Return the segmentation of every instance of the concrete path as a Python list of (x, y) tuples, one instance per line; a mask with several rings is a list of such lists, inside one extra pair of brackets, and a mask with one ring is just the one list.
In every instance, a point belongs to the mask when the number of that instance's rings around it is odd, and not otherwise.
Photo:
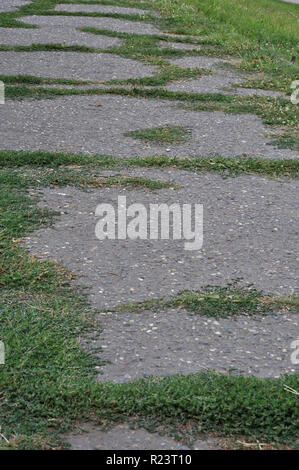
[[(30, 234), (24, 242), (33, 254), (43, 259), (57, 260), (78, 275), (74, 285), (87, 285), (91, 302), (96, 308), (103, 335), (94, 342), (87, 337), (79, 343), (85, 349), (102, 348), (97, 369), (99, 381), (125, 382), (150, 375), (159, 376), (196, 373), (206, 370), (263, 377), (276, 377), (296, 370), (290, 359), (290, 345), (298, 336), (299, 313), (285, 311), (217, 320), (190, 313), (183, 309), (168, 309), (159, 312), (149, 309), (139, 314), (118, 310), (120, 304), (168, 296), (183, 290), (195, 290), (207, 285), (224, 285), (239, 277), (267, 293), (286, 295), (298, 293), (298, 180), (274, 179), (250, 175), (224, 178), (214, 173), (199, 174), (171, 169), (136, 169), (100, 171), (101, 176), (121, 175), (163, 181), (171, 186), (160, 190), (113, 187), (85, 192), (73, 187), (33, 189), (31, 195), (40, 197), (40, 205), (61, 212), (53, 226)], [(124, 159), (133, 156), (167, 155), (181, 158), (202, 155), (232, 157), (243, 155), (268, 159), (298, 158), (296, 151), (275, 148), (266, 136), (269, 130), (258, 116), (250, 114), (235, 114), (191, 111), (178, 106), (179, 102), (104, 94), (97, 96), (66, 96), (48, 100), (7, 100), (0, 110), (0, 148), (10, 150), (42, 150), (118, 156)], [(108, 49), (125, 44), (125, 38), (112, 37), (104, 31), (97, 35), (80, 31), (84, 27), (138, 35), (163, 35), (157, 25), (143, 20), (154, 11), (110, 5), (58, 4), (56, 12), (141, 15), (134, 21), (123, 17), (54, 15), (27, 16), (17, 19), (38, 28), (0, 28), (0, 43), (4, 45), (58, 44), (95, 47), (102, 52), (46, 51), (0, 51), (0, 75), (32, 75), (39, 77), (90, 79), (102, 82), (106, 80), (148, 77), (156, 75), (159, 66), (126, 57)], [(185, 251), (183, 240), (98, 240), (95, 235), (95, 209), (101, 201), (115, 205), (119, 195), (127, 197), (127, 204), (202, 204), (204, 208), (204, 245), (199, 251)], [(177, 42), (174, 34), (172, 43), (157, 42), (157, 46), (182, 50), (184, 57), (168, 59), (170, 64), (185, 68), (204, 67), (211, 70), (211, 74), (188, 80), (177, 80), (160, 87), (175, 92), (218, 93), (243, 96), (258, 95), (277, 98), (281, 93), (241, 88), (247, 77), (234, 69), (232, 59), (201, 56), (199, 45)], [(183, 442), (124, 423), (107, 430), (86, 423), (64, 436), (73, 449), (159, 449), (177, 450), (190, 449)], [(180, 126), (189, 131), (187, 141), (168, 143), (146, 142), (124, 134), (133, 131), (166, 125)], [(196, 449), (217, 449), (220, 441), (210, 436), (199, 436), (192, 446)], [(8, 0), (0, 11), (12, 11), (29, 2)], [(239, 88), (231, 86), (240, 81)], [(191, 48), (196, 55), (189, 56)]]
[[(293, 150), (273, 148), (265, 134), (270, 131), (262, 123), (259, 117), (249, 114), (234, 114), (203, 112), (192, 112), (177, 107), (176, 102), (109, 95), (99, 96), (77, 96), (61, 97), (54, 100), (44, 100), (8, 101), (5, 107), (6, 115), (0, 124), (0, 140), (4, 149), (12, 149), (61, 151), (115, 155), (126, 158), (130, 156), (148, 156), (161, 154), (178, 157), (220, 154), (227, 157), (245, 155), (270, 159), (277, 158), (294, 158), (298, 155)], [(142, 75), (148, 67), (137, 62), (137, 68), (132, 70), (133, 61), (112, 55), (95, 55), (97, 63), (93, 69), (93, 54), (63, 52), (47, 53), (10, 53), (6, 56), (12, 68), (29, 74), (38, 64), (39, 57), (46, 57), (41, 68), (50, 76), (97, 79), (115, 76), (125, 76), (137, 74)], [(183, 143), (165, 143), (147, 142), (124, 135), (129, 131), (167, 125), (181, 126), (190, 130), (189, 138)], [(14, 57), (24, 57), (22, 62), (15, 63)], [(55, 63), (51, 68), (51, 57), (55, 57)], [(37, 76), (45, 76), (45, 73), (37, 71)], [(108, 64), (104, 69), (100, 64)], [(81, 67), (76, 69), (76, 63)], [(0, 52), (0, 56), (7, 52)]]
[(21, 6), (30, 4), (31, 3), (30, 1), (22, 0), (3, 0), (3, 4), (0, 5), (0, 13), (3, 12), (7, 12), (14, 11), (18, 10)]

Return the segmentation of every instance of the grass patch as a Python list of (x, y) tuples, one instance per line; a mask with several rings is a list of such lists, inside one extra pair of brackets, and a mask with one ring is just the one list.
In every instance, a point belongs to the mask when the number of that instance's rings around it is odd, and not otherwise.
[(280, 149), (290, 149), (299, 152), (299, 133), (295, 131), (293, 133), (291, 132), (284, 133), (280, 134), (279, 133), (275, 134), (269, 134), (268, 137), (271, 137), (271, 141), (268, 145), (272, 145)]
[(186, 79), (196, 78), (201, 76), (208, 75), (212, 73), (209, 69), (203, 68), (185, 68), (174, 66), (162, 67), (162, 71), (153, 76), (138, 78), (122, 79), (124, 80), (115, 79), (105, 82), (108, 84), (128, 84), (136, 86), (163, 86), (171, 82)]
[(134, 131), (130, 131), (124, 134), (126, 136), (142, 140), (149, 142), (154, 142), (160, 144), (164, 144), (171, 143), (169, 144), (178, 143), (183, 143), (187, 141), (190, 137), (191, 133), (190, 129), (179, 126), (167, 125), (158, 127), (138, 130)]
[(140, 313), (145, 310), (162, 311), (166, 309), (173, 308), (185, 309), (192, 314), (197, 314), (204, 316), (219, 318), (227, 318), (233, 316), (237, 316), (244, 315), (248, 316), (273, 312), (275, 308), (286, 310), (298, 310), (299, 300), (299, 296), (289, 297), (285, 297), (265, 296), (262, 292), (255, 289), (252, 285), (246, 286), (239, 285), (238, 281), (234, 281), (225, 286), (208, 286), (196, 291), (183, 291), (174, 295), (169, 299), (152, 299), (144, 301), (117, 306), (113, 311), (119, 311)]
[(32, 187), (59, 186), (74, 186), (82, 189), (112, 187), (141, 188), (152, 190), (179, 187), (173, 183), (170, 183), (133, 176), (124, 176), (119, 174), (111, 176), (102, 175), (98, 169), (79, 166), (77, 165), (70, 165), (59, 169), (26, 167), (25, 169), (15, 169), (13, 174), (8, 170), (2, 170), (2, 177), (6, 176), (9, 180), (11, 177), (16, 178), (19, 176), (26, 179), (26, 185)]
[(57, 43), (43, 44), (35, 43), (37, 44), (25, 45), (26, 46), (20, 45), (1, 45), (0, 48), (1, 51), (27, 52), (43, 51), (50, 52), (60, 51), (67, 52), (72, 52), (97, 53), (107, 52), (107, 50), (98, 49), (87, 46), (75, 45), (66, 45), (61, 43)]
[(0, 75), (0, 81), (3, 81), (7, 85), (16, 85), (14, 84), (23, 85), (49, 85), (47, 84), (72, 85), (74, 86), (79, 85), (86, 85), (98, 83), (98, 82), (90, 80), (69, 79), (59, 78), (39, 77), (28, 75)]
[(176, 168), (182, 170), (196, 172), (213, 172), (228, 176), (237, 176), (243, 174), (252, 174), (273, 177), (287, 177), (298, 178), (299, 172), (299, 159), (269, 159), (246, 157), (207, 157), (201, 156), (190, 158), (180, 158), (165, 156), (141, 157), (133, 157), (126, 159), (111, 156), (79, 154), (41, 151), (22, 151), (0, 150), (0, 168), (18, 168), (27, 166), (40, 167), (57, 168), (70, 165), (86, 166), (98, 168), (131, 168), (135, 167), (148, 168)]

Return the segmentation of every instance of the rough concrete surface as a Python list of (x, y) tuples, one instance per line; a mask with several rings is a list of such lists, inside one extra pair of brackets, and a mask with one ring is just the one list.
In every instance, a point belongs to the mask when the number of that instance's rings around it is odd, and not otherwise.
[[(163, 450), (174, 450), (178, 451), (187, 450), (191, 448), (169, 437), (159, 435), (158, 433), (151, 433), (143, 429), (135, 429), (126, 424), (119, 424), (108, 430), (104, 431), (99, 427), (88, 425), (82, 425), (77, 433), (68, 433), (65, 437), (71, 446), (71, 450)], [(208, 438), (203, 440), (198, 440), (193, 443), (192, 449), (197, 450), (213, 450), (218, 449), (217, 440), (212, 438)]]
[(121, 7), (113, 5), (107, 5), (77, 4), (60, 4), (55, 6), (55, 11), (79, 12), (94, 13), (98, 12), (99, 13), (105, 13), (128, 14), (136, 14), (143, 15), (147, 13), (147, 11), (142, 9), (135, 8)]
[[(120, 175), (135, 176), (172, 183), (171, 188), (155, 190), (114, 187), (85, 191), (70, 187), (30, 190), (30, 195), (40, 197), (39, 205), (60, 212), (53, 225), (30, 233), (23, 242), (32, 253), (42, 259), (56, 260), (78, 275), (73, 287), (85, 285), (91, 303), (96, 309), (101, 336), (89, 334), (79, 340), (81, 347), (98, 355), (97, 380), (124, 383), (136, 378), (196, 373), (208, 370), (261, 377), (275, 377), (298, 370), (291, 362), (291, 343), (298, 338), (299, 312), (280, 312), (220, 319), (196, 315), (183, 309), (147, 310), (137, 313), (119, 311), (118, 304), (168, 296), (187, 289), (198, 289), (207, 285), (225, 285), (233, 279), (241, 278), (241, 284), (251, 283), (266, 293), (293, 294), (298, 292), (298, 180), (274, 179), (249, 175), (225, 178), (215, 173), (199, 174), (171, 169), (136, 169), (102, 170), (101, 176)], [(163, 154), (180, 157), (220, 154), (224, 156), (246, 155), (267, 158), (297, 158), (296, 152), (272, 147), (265, 135), (269, 130), (257, 116), (206, 112), (194, 112), (178, 108), (176, 102), (111, 95), (62, 97), (51, 100), (6, 101), (0, 108), (0, 149), (66, 151), (127, 157)], [(99, 240), (94, 233), (99, 218), (94, 215), (98, 203), (111, 203), (116, 209), (118, 196), (126, 196), (128, 205), (141, 202), (148, 211), (149, 204), (203, 204), (203, 247), (193, 251), (185, 251), (185, 240)], [(2, 52), (0, 53), (1, 75), (27, 74), (45, 77), (103, 80), (151, 76), (159, 69), (114, 54), (62, 52)], [(131, 21), (118, 18), (56, 15), (33, 15), (17, 19), (40, 28), (0, 28), (0, 43), (11, 45), (61, 43), (106, 49), (122, 43), (121, 39), (81, 32), (80, 28), (89, 27), (118, 32), (141, 34), (164, 34), (156, 26), (143, 21)], [(76, 426), (64, 438), (74, 450), (190, 450), (184, 442), (123, 423), (108, 429), (89, 424)], [(245, 81), (248, 77), (235, 68), (231, 59), (190, 55), (169, 61), (182, 67), (207, 67), (214, 73), (199, 78), (168, 83), (164, 88), (173, 91), (249, 95), (281, 96), (276, 92), (232, 87), (233, 83)], [(150, 143), (124, 136), (125, 132), (166, 125), (184, 126), (190, 138), (182, 144), (164, 144)], [(77, 4), (56, 5), (56, 11), (140, 14), (146, 13), (140, 1), (140, 8), (125, 8), (113, 5)], [(198, 434), (192, 448), (199, 450), (219, 449), (220, 440)], [(160, 46), (182, 50), (200, 49), (199, 45), (176, 43), (183, 35), (169, 34), (173, 43), (160, 42)], [(5, 0), (0, 7), (0, 12), (16, 10), (27, 1)]]
[(70, 16), (56, 15), (50, 16), (40, 16), (35, 15), (23, 17), (20, 20), (33, 25), (41, 26), (45, 25), (54, 27), (58, 26), (79, 28), (82, 27), (90, 27), (128, 33), (141, 34), (160, 34), (160, 31), (154, 26), (148, 23), (142, 22), (119, 19), (107, 17)]
[[(78, 281), (91, 286), (91, 297), (98, 308), (109, 307), (121, 303), (168, 295), (186, 289), (197, 289), (208, 284), (224, 284), (235, 278), (243, 278), (246, 283), (252, 283), (266, 292), (293, 294), (298, 287), (297, 253), (298, 249), (298, 223), (297, 219), (298, 181), (277, 181), (255, 176), (243, 176), (225, 179), (215, 174), (195, 174), (172, 170), (135, 170), (125, 174), (166, 181), (181, 185), (180, 189), (162, 189), (154, 191), (140, 189), (108, 188), (84, 192), (74, 188), (45, 189), (42, 195), (43, 204), (56, 210), (66, 212), (57, 221), (53, 228), (41, 229), (30, 236), (27, 242), (34, 253), (61, 261), (83, 277)], [(134, 202), (141, 203), (148, 207), (148, 203), (191, 203), (204, 204), (204, 240), (202, 250), (189, 251), (184, 249), (184, 240), (98, 240), (95, 235), (95, 228), (98, 218), (94, 216), (98, 203), (111, 203), (114, 207), (120, 195), (127, 195), (127, 206)]]
[(0, 5), (0, 13), (3, 12), (7, 12), (14, 11), (18, 10), (21, 6), (31, 3), (30, 1), (16, 0), (2, 0), (3, 2), (4, 3)]
[(75, 28), (53, 27), (44, 26), (38, 29), (20, 28), (0, 28), (0, 43), (7, 45), (21, 45), (44, 44), (53, 44), (78, 45), (103, 49), (106, 49), (114, 46), (118, 46), (123, 42), (120, 39), (102, 35), (96, 35), (89, 33), (82, 32)]
[(133, 77), (142, 77), (155, 74), (156, 69), (131, 59), (123, 58), (117, 55), (100, 53), (62, 52), (60, 51), (50, 52), (39, 51), (37, 52), (0, 52), (0, 59), (1, 67), (7, 75), (29, 74), (43, 77), (87, 79), (108, 80), (117, 78), (122, 79)]
[[(144, 156), (162, 154), (181, 157), (196, 155), (209, 155), (220, 154), (224, 156), (234, 156), (244, 154), (251, 156), (269, 158), (296, 158), (297, 152), (286, 149), (274, 149), (271, 145), (267, 145), (270, 141), (264, 135), (268, 130), (257, 116), (247, 114), (243, 115), (207, 112), (193, 112), (175, 107), (175, 102), (108, 95), (98, 96), (72, 96), (49, 100), (27, 100), (18, 102), (7, 100), (3, 108), (5, 115), (0, 123), (0, 140), (3, 149), (21, 149), (62, 151), (117, 155), (125, 157), (132, 155)], [(183, 126), (191, 130), (190, 138), (183, 144), (159, 144), (124, 136), (125, 132), (160, 126), (167, 124)], [(92, 54), (83, 55), (82, 68), (72, 76), (79, 78), (101, 79), (109, 74), (136, 73), (127, 64), (127, 59), (115, 58), (115, 62), (124, 69), (113, 67), (113, 55), (104, 55), (102, 64), (108, 63), (108, 67), (103, 69), (98, 65), (97, 71), (84, 68), (84, 64), (92, 64)], [(56, 69), (61, 66), (68, 76), (66, 64), (63, 59), (70, 54), (74, 56), (73, 67), (80, 61), (80, 53), (57, 53)], [(21, 73), (30, 73), (30, 67), (19, 63), (14, 67)], [(48, 74), (44, 64), (42, 76), (54, 76), (49, 65)]]
[(120, 383), (147, 376), (166, 376), (176, 374), (190, 374), (213, 370), (222, 373), (230, 373), (266, 377), (277, 377), (285, 373), (299, 372), (299, 367), (291, 363), (291, 343), (297, 339), (299, 332), (299, 313), (279, 314), (248, 317), (244, 316), (217, 320), (198, 315), (193, 315), (181, 309), (169, 309), (165, 311), (155, 312), (148, 310), (139, 314), (102, 312), (99, 316), (99, 323), (104, 330), (101, 339), (92, 343), (93, 347), (102, 347), (104, 351), (99, 354), (100, 360), (108, 362), (99, 368), (98, 381), (110, 380)]

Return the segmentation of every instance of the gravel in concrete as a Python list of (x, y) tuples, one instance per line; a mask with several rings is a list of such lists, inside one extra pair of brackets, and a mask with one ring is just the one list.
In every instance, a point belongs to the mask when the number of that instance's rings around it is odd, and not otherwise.
[(243, 316), (217, 320), (188, 313), (177, 308), (157, 313), (147, 311), (137, 314), (103, 312), (99, 316), (103, 333), (101, 339), (92, 344), (92, 347), (103, 347), (99, 360), (109, 362), (99, 368), (98, 381), (110, 380), (121, 383), (149, 375), (158, 376), (199, 373), (209, 369), (222, 373), (231, 372), (235, 374), (250, 375), (261, 377), (277, 377), (286, 373), (299, 372), (299, 367), (291, 363), (291, 345), (299, 336), (299, 313), (247, 317)]
[(32, 2), (27, 1), (19, 0), (18, 0), (1, 0), (4, 1), (4, 5), (0, 5), (0, 13), (3, 12), (15, 11), (19, 9), (21, 6), (26, 5)]
[[(187, 172), (171, 170), (134, 170), (126, 174), (181, 184), (181, 189), (163, 189), (158, 191), (134, 190), (119, 188), (106, 188), (86, 193), (73, 188), (44, 189), (41, 204), (63, 213), (53, 228), (42, 229), (29, 236), (26, 243), (33, 252), (45, 258), (58, 260), (79, 275), (78, 282), (91, 286), (90, 298), (98, 308), (107, 308), (119, 304), (170, 295), (179, 291), (198, 289), (209, 284), (224, 285), (233, 279), (243, 278), (245, 283), (252, 283), (266, 292), (289, 294), (298, 293), (298, 180), (283, 182), (255, 176), (245, 176), (223, 179), (220, 175), (206, 174), (195, 175)], [(148, 208), (150, 203), (189, 203), (204, 204), (204, 240), (202, 250), (188, 251), (184, 249), (184, 240), (98, 240), (95, 235), (95, 229), (98, 218), (94, 216), (98, 203), (109, 203), (116, 207), (119, 194), (127, 197), (127, 206), (133, 203), (142, 203)]]
[(38, 44), (63, 43), (66, 45), (80, 45), (104, 49), (120, 45), (123, 41), (117, 38), (101, 35), (96, 35), (89, 33), (82, 32), (77, 29), (69, 27), (66, 28), (62, 27), (55, 27), (57, 28), (43, 26), (45, 27), (37, 29), (13, 28), (0, 28), (0, 43), (8, 45), (25, 45)]
[[(81, 432), (73, 432), (64, 436), (71, 446), (71, 450), (174, 450), (178, 451), (185, 450), (189, 450), (190, 448), (175, 440), (166, 436), (162, 436), (157, 433), (151, 433), (143, 429), (134, 429), (127, 424), (120, 424), (105, 432), (99, 427), (88, 425), (81, 426)], [(209, 438), (204, 440), (198, 440), (194, 442), (192, 449), (197, 450), (213, 450), (218, 448), (216, 439)]]
[[(46, 52), (42, 51), (30, 52), (10, 52), (0, 52), (0, 57), (1, 69), (5, 74), (9, 75), (28, 74), (42, 77), (65, 78), (107, 80), (118, 78), (119, 79), (124, 79), (132, 77), (142, 77), (156, 74), (156, 68), (144, 64), (135, 60), (124, 58), (117, 55), (101, 53), (96, 53), (64, 52), (58, 51)], [(66, 109), (67, 114), (70, 111)]]
[[(89, 153), (112, 154), (126, 157), (132, 155), (143, 156), (161, 154), (182, 157), (193, 155), (212, 155), (216, 153), (226, 156), (232, 156), (244, 154), (269, 158), (296, 158), (296, 152), (286, 149), (274, 149), (271, 145), (267, 145), (268, 139), (262, 136), (269, 131), (257, 116), (246, 114), (241, 115), (206, 112), (192, 112), (182, 109), (176, 108), (174, 102), (146, 99), (139, 99), (110, 95), (102, 96), (72, 96), (51, 100), (26, 100), (19, 102), (7, 100), (3, 108), (4, 115), (0, 124), (0, 141), (3, 149), (58, 150)], [(94, 54), (57, 53), (57, 60), (50, 59), (47, 63), (43, 62), (39, 75), (44, 76), (59, 76), (57, 70), (61, 67), (61, 77), (98, 79), (107, 78), (108, 73), (120, 75), (137, 73), (138, 62), (128, 60), (108, 54), (95, 56), (97, 67), (92, 64)], [(124, 137), (124, 132), (159, 126), (166, 124), (183, 126), (191, 129), (192, 135), (186, 143), (161, 145), (154, 143), (149, 143), (130, 137)], [(28, 66), (30, 61), (14, 63), (12, 54), (10, 60), (11, 69), (2, 73), (33, 73), (33, 67)], [(54, 57), (46, 53), (37, 53), (36, 57)], [(74, 74), (67, 68), (67, 64), (74, 66)], [(32, 53), (25, 53), (22, 59), (30, 58)], [(140, 75), (147, 68), (141, 64)], [(31, 63), (38, 67), (38, 59), (35, 63), (31, 57)], [(107, 67), (100, 69), (100, 64), (105, 65), (107, 60)], [(23, 53), (15, 53), (18, 60)], [(132, 61), (134, 68), (129, 66)], [(73, 63), (69, 57), (74, 57)], [(99, 60), (103, 56), (103, 62)]]
[(121, 7), (112, 5), (108, 5), (76, 4), (60, 4), (55, 7), (55, 11), (79, 12), (84, 12), (91, 13), (95, 12), (102, 13), (128, 14), (135, 14), (144, 15), (149, 12), (143, 9), (133, 8)]
[(41, 26), (50, 26), (54, 27), (58, 26), (79, 28), (82, 27), (90, 27), (128, 33), (141, 34), (161, 34), (158, 29), (149, 23), (125, 20), (106, 17), (71, 16), (56, 15), (50, 16), (40, 16), (34, 15), (20, 18), (20, 20), (26, 23)]
[(199, 45), (195, 44), (191, 44), (179, 42), (171, 42), (161, 41), (160, 43), (160, 47), (164, 48), (168, 48), (184, 50), (200, 50), (201, 47)]

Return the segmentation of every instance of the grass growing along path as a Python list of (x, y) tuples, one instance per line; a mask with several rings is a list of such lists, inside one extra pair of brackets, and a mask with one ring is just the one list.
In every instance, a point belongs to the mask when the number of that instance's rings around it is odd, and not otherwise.
[(176, 105), (195, 111), (219, 111), (238, 114), (246, 113), (257, 114), (262, 118), (264, 124), (282, 126), (296, 127), (298, 120), (298, 111), (297, 106), (291, 106), (289, 100), (282, 98), (275, 98), (256, 96), (244, 97), (225, 95), (218, 93), (200, 93), (174, 92), (159, 88), (149, 89), (135, 88), (87, 88), (81, 89), (71, 88), (67, 89), (63, 88), (53, 88), (31, 87), (22, 84), (18, 85), (10, 85), (5, 88), (6, 98), (18, 100), (29, 99), (49, 99), (64, 96), (88, 95), (89, 96), (107, 94), (146, 98), (151, 99), (165, 99), (171, 101), (180, 101), (181, 103)]
[(197, 291), (183, 291), (171, 296), (169, 299), (154, 299), (116, 306), (114, 310), (140, 313), (145, 310), (162, 311), (169, 308), (175, 308), (184, 309), (191, 313), (216, 318), (227, 318), (231, 316), (252, 315), (270, 313), (276, 310), (281, 309), (287, 311), (292, 310), (297, 311), (299, 307), (299, 296), (291, 296), (287, 297), (281, 296), (266, 295), (259, 291), (252, 285), (246, 286), (242, 285), (239, 280), (235, 280), (225, 286), (208, 286)]
[(2, 338), (7, 348), (5, 366), (1, 366), (0, 380), (1, 400), (1, 430), (7, 441), (0, 441), (1, 447), (17, 449), (60, 448), (61, 444), (59, 434), (68, 429), (77, 421), (87, 420), (97, 423), (118, 422), (139, 416), (139, 420), (150, 421), (155, 426), (163, 422), (174, 428), (190, 421), (202, 432), (214, 432), (221, 436), (260, 439), (278, 446), (282, 444), (295, 445), (298, 417), (297, 397), (286, 390), (286, 386), (296, 389), (298, 385), (298, 374), (272, 379), (226, 375), (207, 372), (186, 376), (176, 376), (133, 381), (126, 384), (98, 383), (93, 380), (95, 372), (95, 360), (92, 352), (83, 351), (77, 341), (78, 336), (88, 332), (101, 331), (83, 293), (70, 289), (71, 274), (58, 265), (50, 262), (37, 260), (16, 244), (16, 240), (38, 227), (49, 223), (54, 214), (36, 207), (36, 202), (25, 193), (33, 185), (26, 174), (4, 171), (0, 171), (1, 235), (0, 239), (1, 257), (0, 265), (1, 307), (0, 325)]
[[(155, 427), (162, 423), (177, 428), (192, 421), (197, 433), (210, 432), (223, 436), (271, 443), (275, 446), (286, 444), (297, 448), (298, 418), (298, 397), (288, 390), (299, 390), (299, 375), (295, 374), (273, 379), (227, 375), (211, 372), (162, 378), (153, 377), (124, 384), (100, 383), (95, 382), (95, 351), (82, 351), (77, 338), (87, 333), (96, 335), (101, 333), (100, 327), (83, 291), (71, 287), (72, 274), (57, 263), (38, 260), (21, 247), (19, 241), (34, 229), (48, 226), (58, 214), (38, 207), (36, 198), (29, 197), (29, 189), (47, 186), (72, 184), (83, 188), (113, 186), (140, 187), (151, 191), (174, 186), (170, 183), (127, 176), (101, 176), (101, 169), (134, 168), (174, 168), (195, 172), (214, 172), (226, 177), (248, 174), (282, 178), (298, 178), (299, 161), (240, 157), (212, 157), (177, 158), (162, 156), (122, 159), (111, 156), (71, 154), (67, 153), (0, 150), (0, 338), (6, 345), (6, 364), (0, 367), (0, 420), (1, 432), (0, 447), (16, 449), (61, 448), (60, 434), (84, 419), (99, 424), (125, 421), (137, 418), (144, 423), (149, 421)], [(172, 0), (149, 0), (141, 5), (157, 8), (163, 16), (155, 22), (165, 31), (183, 34), (176, 41), (201, 44), (201, 54), (218, 56), (231, 55), (241, 59), (240, 68), (255, 74), (247, 85), (279, 90), (289, 93), (291, 80), (298, 79), (298, 62), (291, 63), (291, 56), (297, 56), (297, 6), (270, 0)], [(259, 114), (265, 123), (284, 126), (287, 133), (297, 125), (298, 111), (287, 99), (244, 98), (211, 94), (170, 93), (162, 89), (151, 90), (111, 88), (107, 90), (79, 90), (74, 87), (87, 81), (23, 76), (2, 77), (6, 84), (7, 97), (13, 99), (37, 99), (71, 95), (112, 93), (129, 96), (177, 100), (190, 109)], [(201, 292), (184, 292), (169, 300), (151, 301), (150, 308), (182, 307), (194, 313), (216, 316), (221, 312), (225, 315), (263, 313), (271, 308), (298, 309), (298, 299), (271, 297), (255, 291), (227, 286)], [(139, 36), (100, 30), (88, 30), (94, 33), (123, 37), (125, 43), (113, 52), (160, 66), (160, 74), (130, 82), (134, 85), (163, 85), (171, 80), (196, 77), (208, 71), (185, 69), (166, 64), (165, 58), (195, 53), (159, 48), (157, 42), (172, 40), (170, 36)], [(0, 14), (0, 27), (33, 27), (17, 20), (23, 16), (45, 14), (59, 3), (80, 3), (80, 1), (36, 0), (14, 12)], [(140, 7), (140, 2), (133, 0), (101, 0), (86, 3)], [(62, 45), (36, 45), (32, 46), (17, 46), (14, 50), (61, 50)], [(33, 88), (33, 84), (74, 85), (70, 90)], [(95, 51), (74, 46), (63, 50)], [(156, 129), (150, 138), (161, 138), (161, 132)], [(144, 304), (122, 307), (126, 309), (144, 308)], [(168, 138), (175, 139), (178, 135), (167, 132)], [(278, 146), (290, 138), (279, 138)]]
[(127, 159), (111, 156), (97, 155), (77, 154), (62, 152), (32, 151), (26, 151), (0, 150), (0, 168), (18, 168), (27, 167), (53, 168), (66, 167), (70, 165), (76, 165), (80, 167), (100, 168), (105, 169), (138, 167), (159, 168), (175, 168), (187, 171), (198, 172), (213, 172), (222, 174), (226, 176), (235, 176), (243, 174), (253, 174), (272, 177), (285, 177), (298, 178), (299, 174), (299, 159), (270, 159), (247, 157), (221, 157), (223, 156), (209, 157), (201, 156), (189, 158), (179, 158), (166, 156), (132, 157)]
[[(206, 53), (212, 55), (230, 55), (240, 57), (242, 61), (239, 67), (244, 70), (260, 75), (255, 83), (255, 87), (276, 89), (282, 91), (289, 92), (291, 81), (298, 79), (299, 65), (298, 56), (298, 18), (299, 6), (294, 4), (279, 2), (275, 0), (224, 0), (183, 0), (156, 0), (156, 4), (160, 6), (162, 14), (165, 19), (165, 27), (167, 31), (192, 35), (198, 35), (204, 40), (209, 40), (212, 44), (206, 48)], [(296, 63), (291, 62), (292, 57), (296, 57)]]

